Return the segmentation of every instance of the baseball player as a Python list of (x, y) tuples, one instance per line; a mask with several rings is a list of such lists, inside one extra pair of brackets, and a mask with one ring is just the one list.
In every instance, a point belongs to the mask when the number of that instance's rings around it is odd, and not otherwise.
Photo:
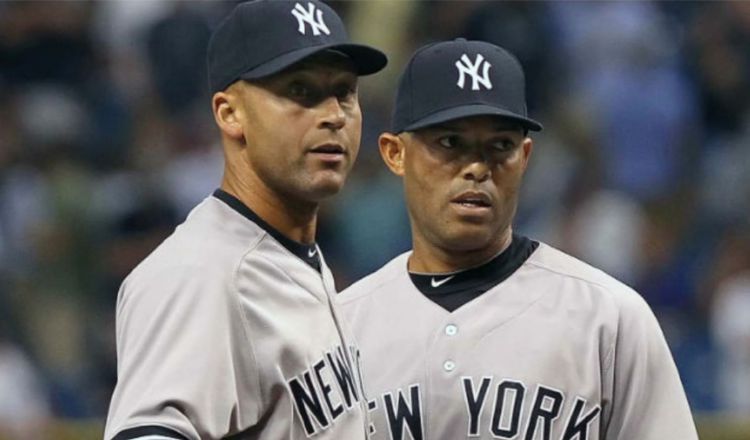
[(371, 419), (369, 432), (374, 439), (454, 440), (463, 438), (545, 440), (689, 440), (698, 439), (680, 379), (656, 319), (643, 299), (628, 287), (600, 271), (545, 244), (514, 233), (512, 226), (521, 181), (534, 145), (527, 133), (543, 127), (526, 114), (523, 71), (517, 59), (501, 48), (485, 42), (458, 40), (427, 45), (415, 53), (400, 78), (391, 132), (379, 136), (380, 153), (390, 170), (403, 178), (414, 247), (344, 291), (338, 300), (361, 348), (364, 383)]
[(221, 135), (226, 165), (221, 188), (193, 209), (183, 224), (132, 272), (120, 287), (117, 309), (118, 382), (110, 404), (105, 439), (301, 439), (313, 436), (320, 439), (364, 439), (366, 435), (366, 410), (354, 344), (332, 305), (333, 279), (315, 242), (318, 202), (340, 191), (359, 149), (361, 116), (357, 92), (358, 75), (372, 74), (386, 66), (386, 56), (374, 48), (350, 43), (342, 22), (330, 7), (316, 0), (294, 1), (260, 0), (239, 4), (214, 32), (208, 48), (208, 64), (213, 113)]

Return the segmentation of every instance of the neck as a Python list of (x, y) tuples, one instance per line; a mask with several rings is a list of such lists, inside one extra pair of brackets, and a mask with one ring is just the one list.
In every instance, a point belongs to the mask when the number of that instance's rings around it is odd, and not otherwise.
[(312, 202), (295, 200), (278, 193), (271, 189), (256, 176), (252, 175), (241, 178), (227, 166), (221, 185), (221, 189), (237, 198), (267, 223), (286, 237), (294, 241), (306, 244), (315, 243), (318, 204)]
[(465, 270), (479, 266), (487, 262), (508, 248), (512, 240), (512, 228), (507, 228), (502, 234), (500, 239), (480, 248), (465, 250), (460, 250), (445, 248), (429, 242), (415, 233), (413, 243), (413, 252), (408, 263), (408, 271), (422, 273), (447, 273)]

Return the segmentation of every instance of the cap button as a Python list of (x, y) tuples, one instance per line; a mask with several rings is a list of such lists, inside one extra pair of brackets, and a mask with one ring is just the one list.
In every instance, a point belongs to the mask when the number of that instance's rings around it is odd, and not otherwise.
[(460, 42), (466, 42), (467, 40), (466, 38), (460, 37), (462, 38), (457, 38), (453, 41)]

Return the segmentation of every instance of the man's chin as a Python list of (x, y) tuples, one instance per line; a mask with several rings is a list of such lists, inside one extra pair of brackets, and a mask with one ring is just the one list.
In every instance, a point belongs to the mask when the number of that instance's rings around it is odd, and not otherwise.
[(451, 232), (444, 240), (448, 248), (460, 252), (466, 252), (479, 251), (485, 249), (496, 241), (501, 240), (500, 234), (494, 234), (492, 228), (475, 225), (467, 225)]
[(328, 172), (321, 176), (322, 175), (315, 176), (308, 187), (305, 191), (311, 200), (320, 201), (335, 195), (341, 191), (344, 185), (346, 178), (342, 174)]

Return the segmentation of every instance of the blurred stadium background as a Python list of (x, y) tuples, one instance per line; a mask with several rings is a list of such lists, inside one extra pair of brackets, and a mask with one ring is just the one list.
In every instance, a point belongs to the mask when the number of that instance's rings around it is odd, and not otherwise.
[[(389, 175), (376, 153), (377, 133), (387, 127), (396, 77), (411, 52), (426, 42), (460, 36), (491, 41), (516, 52), (526, 68), (531, 115), (546, 125), (537, 142), (517, 219), (517, 231), (557, 246), (606, 270), (635, 287), (653, 307), (665, 331), (704, 439), (750, 439), (750, 2), (525, 2), (380, 0), (331, 3), (346, 19), (354, 38), (383, 48), (392, 58), (387, 71), (360, 82), (365, 124), (359, 161), (344, 192), (323, 207), (319, 239), (342, 288), (409, 247), (409, 232), (399, 181)], [(207, 96), (204, 60), (210, 29), (234, 6), (232, 1), (0, 1), (0, 439), (99, 439), (116, 376), (114, 316), (117, 289), (122, 278), (182, 220), (191, 207), (217, 187), (221, 177), (222, 158)]]

